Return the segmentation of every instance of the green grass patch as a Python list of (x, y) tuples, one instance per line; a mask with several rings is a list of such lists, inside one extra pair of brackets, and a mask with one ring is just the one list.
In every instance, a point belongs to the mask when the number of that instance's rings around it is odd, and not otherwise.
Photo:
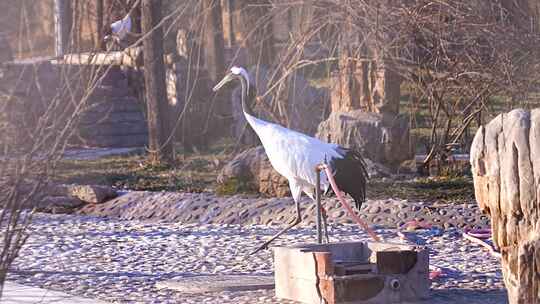
[(412, 201), (460, 203), (474, 200), (474, 187), (471, 177), (440, 177), (432, 178), (419, 178), (409, 181), (370, 181), (367, 188), (367, 195), (369, 199), (376, 199), (395, 198), (406, 199)]

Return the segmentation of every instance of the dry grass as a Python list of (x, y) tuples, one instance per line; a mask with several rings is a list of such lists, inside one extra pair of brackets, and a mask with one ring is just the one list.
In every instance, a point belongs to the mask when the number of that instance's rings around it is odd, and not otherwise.
[(121, 189), (153, 191), (187, 191), (192, 192), (211, 191), (215, 190), (217, 174), (226, 162), (231, 159), (230, 149), (231, 145), (227, 143), (219, 143), (203, 153), (180, 153), (173, 164), (152, 165), (147, 162), (145, 155), (139, 154), (101, 158), (97, 160), (63, 160), (58, 167), (56, 181), (66, 183), (99, 184), (114, 186)]
[[(175, 164), (152, 166), (146, 162), (146, 156), (141, 154), (109, 157), (93, 160), (62, 161), (59, 166), (56, 181), (65, 183), (100, 184), (114, 186), (121, 189), (152, 191), (185, 191), (192, 192), (211, 191), (221, 195), (240, 193), (255, 194), (252, 187), (236, 183), (231, 183), (224, 185), (218, 185), (216, 181), (221, 168), (233, 157), (232, 151), (233, 145), (229, 143), (219, 143), (207, 151), (199, 153), (184, 154), (176, 160)], [(368, 185), (368, 199), (374, 199), (399, 198), (414, 201), (437, 202), (450, 202), (457, 203), (474, 200), (474, 188), (470, 177), (453, 176), (455, 177), (419, 178), (407, 180), (395, 180), (381, 179), (371, 180)]]

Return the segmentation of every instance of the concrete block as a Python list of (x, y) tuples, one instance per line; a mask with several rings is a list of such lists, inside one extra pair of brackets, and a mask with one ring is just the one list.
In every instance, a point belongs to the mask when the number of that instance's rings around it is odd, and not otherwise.
[(373, 243), (352, 242), (348, 243), (298, 245), (291, 247), (274, 247), (276, 297), (305, 303), (319, 304), (323, 298), (327, 303), (372, 304), (401, 303), (407, 301), (417, 301), (427, 298), (429, 294), (429, 258), (427, 249), (423, 247), (388, 243)]

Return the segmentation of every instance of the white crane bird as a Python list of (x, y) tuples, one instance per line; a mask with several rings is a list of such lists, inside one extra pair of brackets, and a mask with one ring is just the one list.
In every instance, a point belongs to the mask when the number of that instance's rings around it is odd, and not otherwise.
[(123, 19), (115, 21), (110, 25), (111, 29), (113, 35), (117, 36), (119, 40), (123, 40), (130, 31), (131, 33), (132, 22), (131, 18), (129, 14), (127, 14)]
[(123, 47), (122, 42), (131, 31), (132, 27), (132, 19), (128, 13), (125, 17), (110, 24), (110, 28), (111, 34), (104, 37), (104, 41), (107, 42), (112, 41), (117, 45)]
[[(297, 217), (291, 224), (279, 232), (252, 253), (267, 248), (269, 243), (294, 226), (301, 222), (300, 200), (302, 192), (306, 193), (310, 198), (315, 199), (315, 193), (317, 174), (315, 168), (324, 162), (328, 163), (327, 167), (332, 171), (336, 185), (354, 199), (356, 207), (359, 211), (361, 205), (365, 200), (365, 190), (367, 175), (362, 157), (357, 151), (326, 142), (286, 128), (276, 124), (259, 119), (253, 114), (250, 104), (256, 99), (256, 89), (250, 85), (249, 76), (246, 70), (240, 67), (232, 67), (230, 72), (212, 89), (216, 91), (232, 80), (239, 80), (241, 84), (242, 107), (245, 118), (260, 139), (267, 155), (274, 169), (288, 179), (289, 185), (296, 208)], [(325, 192), (329, 189), (331, 183), (323, 174), (320, 178), (320, 184)], [(360, 223), (375, 240), (379, 240), (372, 230), (356, 216), (355, 220)], [(333, 189), (340, 199), (340, 189)]]

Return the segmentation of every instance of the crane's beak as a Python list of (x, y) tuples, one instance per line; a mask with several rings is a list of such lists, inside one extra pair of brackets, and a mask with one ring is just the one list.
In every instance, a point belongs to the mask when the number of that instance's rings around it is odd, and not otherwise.
[(217, 91), (226, 84), (234, 79), (234, 75), (232, 73), (228, 73), (215, 87), (214, 85), (213, 91), (215, 92)]

